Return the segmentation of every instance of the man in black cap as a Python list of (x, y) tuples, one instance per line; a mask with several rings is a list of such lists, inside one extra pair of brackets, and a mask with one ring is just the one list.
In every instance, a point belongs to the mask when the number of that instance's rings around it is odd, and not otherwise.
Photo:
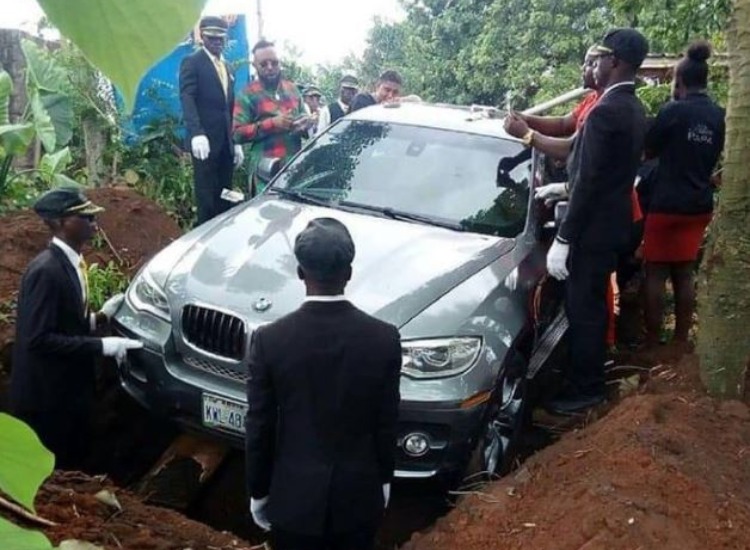
[(375, 534), (388, 502), (394, 466), (401, 360), (400, 336), (396, 328), (361, 311), (345, 299), (343, 292), (352, 272), (354, 245), (345, 225), (332, 218), (313, 219), (296, 238), (294, 251), (299, 264), (297, 273), (306, 286), (307, 299), (298, 310), (270, 324), (261, 326), (253, 333), (249, 365), (246, 453), (250, 507), (255, 523), (272, 532), (275, 550), (351, 549), (364, 550), (373, 548)]
[(232, 144), (232, 113), (234, 102), (234, 79), (222, 57), (227, 31), (227, 23), (221, 17), (204, 17), (199, 24), (203, 46), (181, 62), (179, 78), (180, 97), (192, 155), (194, 175), (194, 190), (197, 207), (196, 226), (229, 209), (233, 205), (221, 197), (222, 189), (231, 189), (234, 167), (239, 165), (245, 160), (241, 146)]
[(351, 75), (345, 75), (340, 82), (339, 98), (336, 102), (325, 106), (321, 109), (316, 130), (319, 132), (325, 129), (333, 123), (344, 116), (348, 113), (351, 102), (357, 93), (359, 88), (359, 82), (357, 78)]
[(80, 251), (97, 230), (95, 215), (103, 210), (89, 201), (77, 188), (63, 187), (47, 192), (34, 204), (34, 209), (53, 233), (52, 243), (32, 261), (22, 277), (17, 304), (16, 339), (14, 346), (10, 390), (10, 406), (12, 414), (28, 423), (56, 457), (56, 467), (64, 469), (79, 468), (85, 458), (89, 432), (90, 414), (95, 385), (94, 358), (99, 355), (113, 357), (119, 362), (125, 358), (128, 350), (142, 348), (142, 342), (118, 337), (97, 338), (92, 335), (98, 326), (109, 321), (121, 305), (124, 297), (121, 293), (107, 301), (98, 313), (90, 313), (88, 305), (89, 293), (86, 268)]
[(630, 27), (611, 30), (596, 48), (595, 80), (603, 93), (576, 136), (568, 165), (570, 180), (555, 197), (547, 196), (546, 200), (569, 197), (568, 208), (547, 257), (548, 273), (559, 280), (567, 279), (566, 310), (569, 322), (569, 362), (567, 376), (570, 386), (550, 405), (550, 409), (563, 413), (576, 411), (598, 404), (604, 399), (607, 316), (606, 297), (608, 278), (616, 268), (618, 254), (627, 249), (633, 219), (631, 193), (643, 149), (646, 125), (645, 110), (635, 94), (635, 74), (648, 52), (648, 42), (642, 34)]

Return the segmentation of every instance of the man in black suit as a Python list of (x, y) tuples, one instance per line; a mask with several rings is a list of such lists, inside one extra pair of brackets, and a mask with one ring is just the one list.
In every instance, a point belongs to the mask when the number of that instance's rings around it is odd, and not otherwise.
[(98, 326), (109, 321), (122, 303), (124, 297), (121, 293), (107, 301), (98, 313), (89, 312), (87, 276), (81, 250), (97, 229), (95, 215), (103, 209), (93, 204), (75, 188), (58, 188), (48, 192), (37, 201), (34, 208), (53, 232), (52, 243), (33, 260), (22, 277), (17, 304), (16, 339), (14, 346), (10, 390), (10, 411), (31, 426), (48, 449), (56, 455), (56, 468), (79, 468), (86, 455), (89, 422), (95, 382), (94, 359), (98, 354), (113, 357), (119, 362), (124, 359), (128, 350), (142, 348), (142, 342), (116, 337), (97, 338), (92, 335)]
[(197, 207), (196, 226), (229, 209), (233, 204), (221, 197), (222, 189), (232, 189), (233, 168), (245, 160), (241, 146), (232, 144), (232, 113), (234, 102), (234, 79), (222, 57), (227, 31), (227, 23), (221, 17), (204, 17), (199, 24), (203, 47), (184, 59), (181, 64), (179, 77), (180, 97), (192, 155), (194, 175), (194, 190)]
[[(626, 251), (631, 233), (632, 219), (631, 192), (643, 150), (646, 125), (645, 110), (635, 94), (635, 74), (648, 52), (648, 42), (638, 31), (628, 28), (610, 30), (596, 50), (595, 80), (603, 93), (576, 136), (568, 164), (569, 184), (554, 195), (569, 195), (568, 209), (547, 257), (548, 273), (559, 280), (567, 279), (566, 310), (570, 325), (568, 387), (550, 406), (551, 410), (565, 413), (585, 409), (604, 400), (607, 315), (606, 294), (609, 274), (616, 269), (618, 254)], [(541, 192), (542, 188), (536, 192), (547, 199), (558, 198)]]
[(362, 312), (344, 298), (344, 288), (350, 277), (355, 247), (345, 226), (333, 218), (320, 218), (311, 221), (294, 242), (299, 276), (306, 284), (307, 300), (298, 310), (255, 331), (252, 338), (249, 367), (246, 454), (250, 507), (255, 522), (265, 529), (271, 528), (276, 550), (366, 550), (373, 547), (376, 531), (388, 501), (394, 466), (401, 358), (399, 330)]

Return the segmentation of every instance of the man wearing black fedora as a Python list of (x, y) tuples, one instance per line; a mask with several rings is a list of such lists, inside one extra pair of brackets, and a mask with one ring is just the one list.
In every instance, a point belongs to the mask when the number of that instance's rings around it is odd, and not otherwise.
[(197, 207), (196, 226), (229, 209), (233, 204), (222, 198), (222, 189), (231, 189), (234, 168), (243, 162), (244, 156), (241, 146), (234, 145), (232, 135), (232, 113), (234, 102), (234, 78), (222, 56), (227, 37), (227, 23), (221, 17), (204, 17), (199, 25), (203, 47), (184, 59), (180, 67), (179, 79), (180, 97), (194, 172), (194, 190)]
[(44, 445), (56, 455), (56, 467), (60, 469), (80, 468), (87, 453), (91, 408), (93, 404), (95, 380), (94, 361), (100, 355), (112, 357), (121, 363), (129, 351), (143, 347), (141, 342), (125, 338), (111, 337), (100, 338), (93, 335), (98, 326), (108, 322), (120, 307), (124, 297), (121, 293), (108, 300), (99, 312), (90, 312), (87, 269), (80, 251), (97, 230), (95, 216), (104, 209), (90, 202), (77, 188), (63, 187), (46, 192), (34, 205), (34, 209), (53, 233), (51, 244), (30, 263), (21, 280), (17, 306), (16, 337), (13, 353), (10, 393), (10, 413), (32, 426)]
[(345, 225), (332, 218), (313, 219), (296, 238), (294, 250), (298, 263), (298, 275), (305, 285), (307, 297), (300, 309), (270, 324), (257, 328), (252, 337), (249, 366), (246, 442), (247, 474), (251, 513), (256, 524), (265, 529), (271, 529), (275, 550), (365, 550), (373, 548), (375, 535), (388, 501), (394, 468), (401, 359), (400, 337), (396, 328), (359, 310), (344, 297), (344, 289), (351, 276), (354, 245)]

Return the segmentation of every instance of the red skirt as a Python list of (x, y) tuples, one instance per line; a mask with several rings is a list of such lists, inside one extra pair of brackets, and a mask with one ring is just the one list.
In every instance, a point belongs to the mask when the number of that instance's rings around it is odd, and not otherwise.
[(704, 236), (705, 230), (712, 218), (712, 213), (689, 215), (651, 213), (646, 216), (644, 231), (644, 260), (648, 262), (661, 262), (666, 263), (695, 261)]

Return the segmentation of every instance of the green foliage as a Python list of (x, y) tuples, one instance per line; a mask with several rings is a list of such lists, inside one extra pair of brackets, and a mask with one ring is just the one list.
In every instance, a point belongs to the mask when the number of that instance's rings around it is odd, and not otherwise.
[(5, 413), (0, 413), (0, 432), (3, 436), (0, 440), (0, 490), (29, 510), (34, 511), (34, 498), (43, 481), (52, 473), (54, 465), (54, 456), (42, 444), (34, 432), (23, 422)]
[(89, 305), (93, 311), (98, 311), (107, 299), (120, 292), (124, 292), (128, 285), (128, 279), (115, 262), (110, 261), (107, 265), (103, 267), (96, 263), (92, 263), (88, 268), (87, 273), (89, 289)]
[(47, 152), (52, 152), (58, 147), (65, 146), (71, 139), (73, 130), (72, 125), (73, 116), (70, 101), (66, 95), (67, 87), (67, 79), (65, 70), (56, 60), (53, 54), (31, 40), (23, 39), (21, 44), (27, 66), (26, 73), (26, 88), (29, 99), (30, 115), (25, 118), (33, 123), (38, 137)]
[[(52, 473), (54, 465), (54, 455), (46, 449), (32, 429), (23, 422), (5, 413), (0, 413), (0, 487), (0, 492), (7, 495), (30, 511), (35, 511), (34, 499), (39, 488), (45, 479)], [(46, 537), (40, 533), (26, 530), (0, 517), (0, 540), (5, 548), (17, 550), (52, 550), (52, 546)]]
[(3, 543), (4, 548), (16, 550), (53, 550), (53, 547), (44, 534), (34, 531), (26, 530), (0, 517), (0, 539)]
[(660, 84), (653, 86), (643, 86), (638, 88), (637, 94), (647, 111), (647, 115), (655, 117), (659, 110), (671, 97), (671, 84)]
[(512, 95), (514, 107), (519, 108), (543, 101), (580, 85), (580, 64), (587, 48), (601, 38), (608, 28), (626, 25), (637, 26), (650, 40), (652, 53), (680, 53), (694, 38), (709, 38), (719, 50), (724, 46), (723, 26), (729, 12), (729, 0), (610, 0), (604, 3), (597, 0), (404, 0), (403, 5), (408, 15), (404, 21), (395, 23), (376, 20), (369, 34), (367, 48), (358, 65), (358, 73), (371, 83), (383, 69), (392, 68), (399, 70), (405, 78), (407, 93), (416, 93), (428, 100), (467, 104), (502, 105), (507, 93)]
[(4, 302), (0, 302), (0, 325), (5, 325), (15, 323), (16, 300), (9, 300)]
[(164, 115), (145, 128), (145, 134), (138, 143), (121, 149), (122, 167), (130, 175), (126, 179), (148, 198), (157, 202), (185, 228), (191, 227), (195, 219), (196, 210), (193, 197), (193, 176), (191, 163), (189, 157), (183, 154), (181, 147), (181, 139), (178, 133), (180, 121)]
[(63, 3), (56, 0), (39, 0), (49, 20), (67, 38), (77, 45), (90, 61), (121, 89), (128, 111), (132, 108), (138, 84), (144, 73), (159, 59), (170, 51), (191, 29), (200, 16), (206, 0), (129, 0), (125, 2), (103, 2), (99, 0), (69, 0)]

